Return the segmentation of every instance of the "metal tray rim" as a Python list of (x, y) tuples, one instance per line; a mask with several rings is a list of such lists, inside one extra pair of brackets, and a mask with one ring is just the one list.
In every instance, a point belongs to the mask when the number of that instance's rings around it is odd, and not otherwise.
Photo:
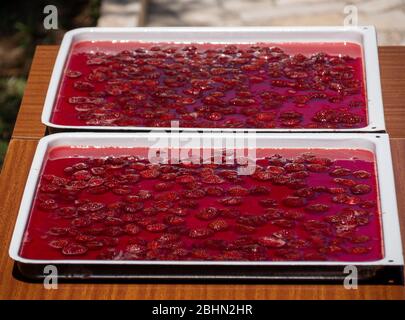
[[(9, 249), (9, 254), (12, 259), (19, 262), (29, 264), (110, 264), (133, 265), (235, 265), (298, 265), (346, 265), (350, 264), (367, 265), (403, 265), (403, 258), (396, 199), (394, 177), (392, 167), (388, 134), (346, 134), (342, 135), (330, 134), (300, 134), (294, 133), (287, 135), (281, 133), (263, 134), (256, 135), (257, 139), (264, 139), (267, 143), (273, 139), (280, 141), (292, 140), (303, 141), (339, 141), (344, 144), (353, 141), (362, 141), (373, 146), (376, 159), (378, 182), (380, 193), (380, 203), (383, 234), (384, 258), (378, 261), (358, 262), (335, 262), (331, 261), (287, 262), (263, 262), (241, 261), (234, 262), (190, 261), (127, 261), (115, 260), (111, 261), (101, 260), (44, 260), (28, 259), (20, 256), (19, 251), (34, 196), (42, 165), (44, 156), (48, 148), (59, 141), (75, 141), (80, 144), (98, 141), (103, 145), (110, 146), (112, 140), (116, 142), (128, 140), (145, 139), (161, 137), (161, 133), (147, 133), (58, 133), (44, 137), (39, 142), (28, 177)], [(241, 136), (237, 134), (222, 134), (221, 138)], [(197, 133), (187, 135), (188, 137), (201, 136)], [(216, 134), (211, 134), (213, 138), (218, 138)]]
[(126, 131), (147, 130), (158, 131), (162, 129), (168, 130), (172, 128), (134, 127), (94, 126), (78, 126), (54, 124), (51, 120), (52, 112), (63, 70), (72, 43), (76, 37), (85, 34), (113, 34), (117, 37), (125, 35), (161, 33), (168, 37), (172, 34), (182, 35), (184, 36), (196, 33), (228, 33), (230, 37), (236, 38), (241, 35), (257, 32), (262, 33), (275, 32), (284, 34), (297, 33), (313, 36), (313, 33), (328, 34), (336, 32), (343, 32), (357, 34), (361, 37), (361, 44), (363, 48), (364, 65), (366, 76), (366, 87), (368, 103), (368, 125), (362, 128), (350, 129), (307, 129), (303, 128), (293, 129), (284, 129), (280, 128), (270, 129), (255, 129), (243, 128), (239, 129), (221, 128), (181, 128), (187, 131), (199, 130), (204, 131), (222, 131), (226, 132), (235, 131), (280, 132), (372, 132), (385, 131), (383, 104), (381, 90), (379, 64), (375, 26), (352, 26), (318, 27), (311, 27), (174, 27), (110, 28), (80, 28), (69, 31), (65, 34), (60, 47), (54, 67), (48, 89), (41, 118), (42, 123), (48, 127), (61, 130), (83, 130)]

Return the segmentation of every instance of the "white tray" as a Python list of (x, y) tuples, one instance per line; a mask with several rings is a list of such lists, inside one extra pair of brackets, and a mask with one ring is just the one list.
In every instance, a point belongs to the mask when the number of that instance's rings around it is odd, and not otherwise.
[[(159, 266), (163, 267), (188, 266), (221, 266), (246, 267), (250, 266), (275, 267), (302, 266), (333, 267), (354, 264), (359, 266), (384, 267), (390, 268), (403, 266), (403, 257), (397, 209), (395, 188), (388, 134), (356, 134), (348, 133), (343, 135), (329, 134), (302, 134), (292, 133), (287, 135), (283, 134), (255, 134), (257, 148), (323, 148), (366, 149), (375, 153), (377, 172), (383, 234), (383, 248), (384, 256), (382, 260), (364, 262), (322, 261), (275, 262), (269, 261), (262, 262), (250, 261), (130, 261), (78, 260), (74, 259), (62, 260), (40, 260), (23, 258), (19, 253), (43, 163), (47, 150), (52, 147), (68, 145), (73, 146), (89, 146), (104, 147), (109, 146), (120, 147), (147, 147), (155, 145), (157, 138), (167, 137), (168, 133), (162, 133), (98, 133), (62, 133), (51, 135), (41, 139), (38, 145), (29, 174), (14, 231), (9, 251), (10, 257), (20, 263), (33, 265), (38, 264), (71, 265), (140, 266)], [(187, 133), (186, 137), (190, 140), (181, 141), (180, 147), (195, 148), (199, 147), (199, 139), (203, 135), (196, 133)], [(245, 139), (246, 135), (223, 133), (219, 139), (218, 135), (204, 133), (204, 139), (215, 139), (217, 144), (221, 139)]]
[[(361, 26), (357, 27), (253, 27), (211, 28), (207, 27), (187, 28), (83, 28), (70, 31), (65, 34), (56, 60), (45, 101), (41, 122), (54, 131), (62, 131), (66, 130), (139, 131), (148, 130), (157, 131), (168, 128), (100, 126), (75, 126), (54, 124), (51, 120), (52, 113), (62, 75), (72, 44), (78, 41), (93, 40), (119, 40), (161, 42), (179, 42), (183, 43), (198, 42), (237, 43), (272, 42), (332, 42), (347, 41), (361, 44), (363, 51), (363, 58), (366, 80), (368, 123), (367, 127), (352, 129), (284, 129), (280, 128), (270, 129), (243, 129), (225, 128), (217, 129), (225, 132), (242, 131), (272, 132), (372, 132), (385, 131), (383, 105), (381, 91), (376, 32), (374, 26)], [(181, 128), (186, 131), (212, 131), (212, 128)]]

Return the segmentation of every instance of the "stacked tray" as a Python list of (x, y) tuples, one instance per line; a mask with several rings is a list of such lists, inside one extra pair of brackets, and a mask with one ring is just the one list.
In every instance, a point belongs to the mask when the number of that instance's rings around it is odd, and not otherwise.
[[(58, 265), (59, 276), (68, 279), (251, 279), (279, 281), (343, 281), (347, 264), (357, 266), (360, 282), (403, 283), (403, 261), (388, 135), (385, 130), (374, 27), (323, 28), (196, 28), (78, 29), (67, 33), (61, 45), (46, 98), (42, 119), (51, 131), (78, 131), (53, 134), (40, 140), (30, 172), (9, 252), (23, 275), (32, 279), (42, 278), (44, 265)], [(165, 155), (173, 156), (165, 163)]]

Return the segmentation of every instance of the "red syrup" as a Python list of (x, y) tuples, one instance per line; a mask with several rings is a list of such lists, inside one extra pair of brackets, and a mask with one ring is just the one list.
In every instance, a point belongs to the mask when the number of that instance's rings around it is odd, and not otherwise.
[(171, 127), (171, 121), (179, 121), (180, 127), (215, 128), (325, 128), (340, 129), (365, 127), (367, 123), (367, 103), (361, 45), (351, 43), (265, 43), (228, 45), (224, 44), (194, 44), (93, 41), (85, 41), (74, 44), (67, 62), (52, 115), (52, 122), (59, 125), (93, 126)]
[(252, 175), (236, 175), (236, 165), (190, 164), (152, 165), (146, 159), (148, 149), (57, 147), (50, 150), (43, 168), (20, 253), (23, 258), (60, 260), (69, 259), (159, 260), (246, 261), (374, 261), (383, 258), (383, 246), (374, 157), (372, 153), (364, 150), (336, 149), (257, 149), (256, 172)]

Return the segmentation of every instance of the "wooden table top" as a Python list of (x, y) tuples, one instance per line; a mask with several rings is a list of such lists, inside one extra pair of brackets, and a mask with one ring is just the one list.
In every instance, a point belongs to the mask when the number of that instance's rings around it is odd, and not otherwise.
[[(13, 262), (8, 255), (8, 249), (25, 183), (38, 140), (45, 135), (45, 128), (39, 121), (58, 46), (38, 46), (34, 58), (12, 139), (10, 143), (0, 178), (0, 194), (2, 198), (0, 205), (0, 299), (405, 299), (405, 287), (399, 286), (371, 285), (359, 286), (358, 290), (347, 290), (341, 285), (302, 285), (222, 284), (67, 284), (59, 284), (58, 290), (45, 290), (42, 284), (27, 283), (16, 279), (12, 276)], [(400, 196), (405, 187), (405, 109), (401, 105), (405, 99), (405, 47), (379, 47), (381, 74), (386, 122), (391, 139), (401, 230), (405, 231), (405, 199)], [(405, 232), (403, 232), (403, 242), (405, 245)]]

